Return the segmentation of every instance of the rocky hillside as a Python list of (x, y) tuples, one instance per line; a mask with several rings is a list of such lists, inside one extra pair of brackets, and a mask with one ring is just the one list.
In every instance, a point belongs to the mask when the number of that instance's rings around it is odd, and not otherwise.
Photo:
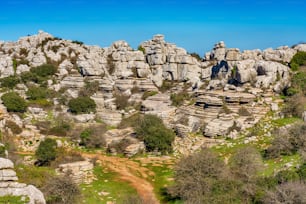
[[(205, 136), (210, 137), (227, 136), (235, 138), (239, 131), (254, 126), (270, 109), (277, 111), (282, 101), (273, 97), (290, 86), (291, 71), (289, 64), (293, 56), (300, 51), (306, 51), (306, 44), (300, 44), (291, 48), (286, 46), (275, 49), (257, 50), (246, 50), (242, 52), (236, 48), (226, 48), (224, 41), (217, 43), (214, 48), (201, 59), (172, 43), (166, 42), (163, 35), (156, 35), (150, 40), (141, 43), (136, 51), (125, 41), (118, 41), (106, 48), (85, 45), (81, 42), (60, 39), (41, 31), (37, 35), (22, 37), (16, 42), (0, 42), (0, 62), (1, 96), (13, 90), (26, 101), (27, 106), (22, 116), (15, 110), (10, 110), (7, 106), (1, 105), (2, 114), (0, 128), (9, 133), (17, 136), (19, 144), (26, 150), (32, 150), (36, 148), (40, 140), (50, 133), (44, 132), (40, 122), (58, 118), (72, 120), (77, 124), (93, 123), (102, 122), (112, 127), (118, 126), (122, 120), (129, 117), (138, 112), (158, 115), (167, 126), (175, 130), (178, 136), (185, 137), (191, 132), (199, 132)], [(143, 150), (143, 143), (139, 142), (133, 138), (133, 131), (128, 130), (108, 130), (106, 134), (108, 141), (106, 145), (111, 144), (114, 139), (128, 138), (132, 144), (127, 149), (127, 153), (132, 155), (139, 150)], [(93, 109), (71, 109), (71, 100), (88, 97), (94, 101)], [(41, 88), (50, 94), (46, 97), (41, 95)], [(75, 103), (82, 106), (80, 100)]]

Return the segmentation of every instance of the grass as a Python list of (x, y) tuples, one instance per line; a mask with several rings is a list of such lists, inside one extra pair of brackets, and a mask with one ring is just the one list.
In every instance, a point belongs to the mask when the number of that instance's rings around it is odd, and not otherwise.
[(0, 199), (0, 203), (3, 204), (25, 204), (29, 202), (29, 198), (25, 196), (13, 196), (10, 195), (6, 196), (1, 196)]
[(290, 124), (294, 123), (301, 120), (302, 119), (294, 117), (291, 117), (287, 118), (283, 118), (277, 119), (272, 121), (272, 124), (276, 127), (280, 127)]
[[(275, 174), (277, 172), (285, 169), (292, 170), (301, 163), (301, 159), (299, 155), (297, 154), (293, 155), (287, 156), (283, 156), (279, 158), (266, 160), (264, 161), (265, 167), (264, 171), (262, 172), (262, 176), (271, 176)], [(290, 164), (289, 168), (285, 166), (288, 164)]]
[(83, 198), (83, 203), (90, 204), (105, 204), (109, 201), (114, 201), (118, 204), (123, 204), (123, 200), (128, 196), (137, 195), (137, 191), (127, 183), (123, 181), (118, 180), (118, 175), (105, 169), (100, 166), (94, 167), (94, 172), (96, 179), (90, 184), (82, 184), (80, 185)]
[(55, 170), (49, 167), (42, 167), (23, 165), (16, 165), (15, 169), (16, 171), (16, 173), (19, 179), (18, 181), (22, 183), (31, 184), (39, 188), (43, 187), (45, 183), (51, 176), (55, 176)]

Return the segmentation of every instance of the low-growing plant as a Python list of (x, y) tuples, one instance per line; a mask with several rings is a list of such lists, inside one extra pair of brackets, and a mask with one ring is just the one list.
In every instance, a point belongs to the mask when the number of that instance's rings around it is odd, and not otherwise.
[(170, 95), (170, 98), (172, 102), (173, 107), (174, 106), (179, 106), (183, 105), (184, 101), (189, 99), (190, 97), (187, 91), (182, 91), (178, 93), (174, 93)]
[(123, 110), (129, 106), (130, 105), (128, 101), (130, 97), (127, 95), (119, 93), (115, 93), (114, 95), (115, 99), (115, 103), (118, 110)]
[(78, 114), (82, 113), (86, 113), (95, 112), (96, 106), (95, 101), (89, 97), (83, 97), (81, 96), (74, 99), (71, 99), (68, 103), (69, 110), (73, 113)]
[(238, 113), (240, 116), (251, 116), (251, 114), (246, 108), (242, 106), (242, 107), (239, 108)]
[(10, 88), (8, 89), (13, 89), (20, 81), (18, 77), (16, 76), (7, 76), (9, 77), (2, 78), (0, 79), (1, 87)]
[(30, 71), (34, 74), (40, 77), (46, 77), (54, 75), (57, 71), (57, 69), (54, 65), (50, 64), (45, 64), (35, 67), (31, 68)]
[(27, 96), (29, 100), (31, 100), (44, 99), (48, 97), (48, 90), (46, 88), (34, 86), (31, 86), (26, 93)]
[(297, 71), (299, 68), (299, 66), (306, 65), (306, 52), (300, 51), (296, 53), (293, 57), (290, 62), (290, 66), (292, 70)]
[(10, 92), (1, 96), (1, 98), (5, 107), (6, 107), (9, 112), (25, 112), (27, 107), (26, 101), (15, 92)]
[(153, 96), (159, 93), (156, 91), (145, 91), (142, 96), (142, 100), (146, 100), (148, 97)]

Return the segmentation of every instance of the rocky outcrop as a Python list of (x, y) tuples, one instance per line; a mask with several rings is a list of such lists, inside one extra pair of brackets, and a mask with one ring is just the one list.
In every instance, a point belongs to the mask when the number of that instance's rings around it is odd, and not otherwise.
[(14, 170), (14, 165), (10, 160), (2, 158), (0, 158), (0, 196), (5, 196), (9, 195), (14, 196), (24, 196), (29, 198), (29, 204), (45, 204), (46, 202), (44, 198), (44, 196), (40, 190), (39, 190), (34, 186), (21, 183), (17, 183), (18, 179)]
[(92, 163), (88, 161), (80, 161), (76, 162), (63, 164), (60, 164), (58, 168), (56, 170), (57, 174), (65, 176), (65, 175), (69, 175), (74, 182), (78, 184), (84, 183), (88, 184), (92, 182), (94, 180), (93, 167), (94, 167)]

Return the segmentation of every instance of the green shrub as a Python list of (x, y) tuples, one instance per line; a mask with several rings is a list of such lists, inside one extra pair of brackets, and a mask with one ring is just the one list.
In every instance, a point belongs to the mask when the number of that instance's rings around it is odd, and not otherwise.
[(20, 82), (19, 78), (18, 78), (15, 76), (10, 76), (8, 77), (7, 77), (0, 79), (1, 87), (3, 87), (7, 88), (12, 89)]
[(36, 107), (40, 107), (44, 108), (51, 107), (53, 104), (54, 103), (46, 99), (38, 99), (36, 100), (32, 100), (28, 102), (28, 105), (31, 106)]
[(35, 74), (31, 72), (24, 72), (20, 75), (22, 82), (26, 83), (29, 82), (39, 83), (40, 82), (40, 78)]
[(170, 89), (174, 87), (174, 85), (173, 81), (166, 81), (164, 80), (161, 87), (158, 89), (163, 93), (170, 90)]
[(301, 93), (305, 94), (306, 96), (306, 72), (299, 72), (295, 74), (294, 74), (291, 80), (292, 84), (292, 87), (296, 89)]
[(306, 52), (300, 51), (301, 52), (297, 52), (293, 57), (290, 62), (290, 66), (294, 71), (298, 70), (299, 66), (306, 65)]
[(10, 112), (25, 112), (27, 107), (26, 101), (15, 92), (10, 92), (1, 96), (1, 98), (3, 102), (4, 106), (6, 106), (7, 110)]
[(30, 87), (26, 93), (26, 96), (27, 94), (29, 100), (32, 100), (43, 99), (47, 98), (48, 94), (48, 90), (46, 88), (33, 86), (31, 87)]
[(159, 151), (164, 154), (172, 152), (172, 143), (174, 140), (175, 136), (174, 132), (166, 127), (163, 123), (161, 119), (154, 115), (145, 115), (142, 120), (141, 119), (138, 127), (136, 127), (136, 132), (137, 138), (144, 141), (147, 151), (151, 152), (154, 151)]
[(40, 143), (35, 153), (36, 156), (38, 161), (37, 162), (36, 164), (39, 166), (45, 165), (49, 165), (51, 161), (55, 160), (57, 155), (56, 151), (57, 145), (56, 141), (50, 138), (48, 138), (46, 139)]
[(282, 170), (277, 173), (275, 177), (277, 181), (279, 184), (284, 183), (291, 181), (296, 181), (300, 179), (299, 174), (297, 172), (290, 170)]
[(156, 91), (145, 91), (142, 96), (142, 100), (146, 100), (148, 97), (153, 96), (159, 93)]
[(84, 43), (82, 41), (74, 40), (71, 42), (79, 45), (83, 45)]
[(119, 125), (118, 126), (119, 129), (123, 129), (125, 128), (132, 127), (134, 128), (138, 126), (140, 122), (143, 117), (143, 116), (138, 113), (134, 114), (129, 117), (123, 118)]
[(85, 113), (95, 112), (96, 105), (94, 101), (90, 98), (88, 97), (84, 97), (80, 96), (80, 97), (73, 99), (72, 99), (68, 102), (68, 106), (71, 112), (76, 114)]
[(5, 157), (6, 156), (6, 152), (5, 154), (6, 150), (6, 149), (4, 145), (0, 145), (0, 157)]
[(171, 99), (173, 107), (174, 106), (179, 106), (183, 105), (184, 101), (189, 99), (190, 97), (187, 91), (184, 90), (178, 93), (174, 93), (170, 95), (170, 99)]
[(144, 53), (145, 55), (145, 48), (143, 48), (140, 44), (137, 49), (138, 50)]
[(56, 73), (57, 69), (54, 65), (50, 64), (45, 64), (35, 67), (31, 68), (30, 71), (34, 74), (40, 77), (45, 77), (54, 75)]

